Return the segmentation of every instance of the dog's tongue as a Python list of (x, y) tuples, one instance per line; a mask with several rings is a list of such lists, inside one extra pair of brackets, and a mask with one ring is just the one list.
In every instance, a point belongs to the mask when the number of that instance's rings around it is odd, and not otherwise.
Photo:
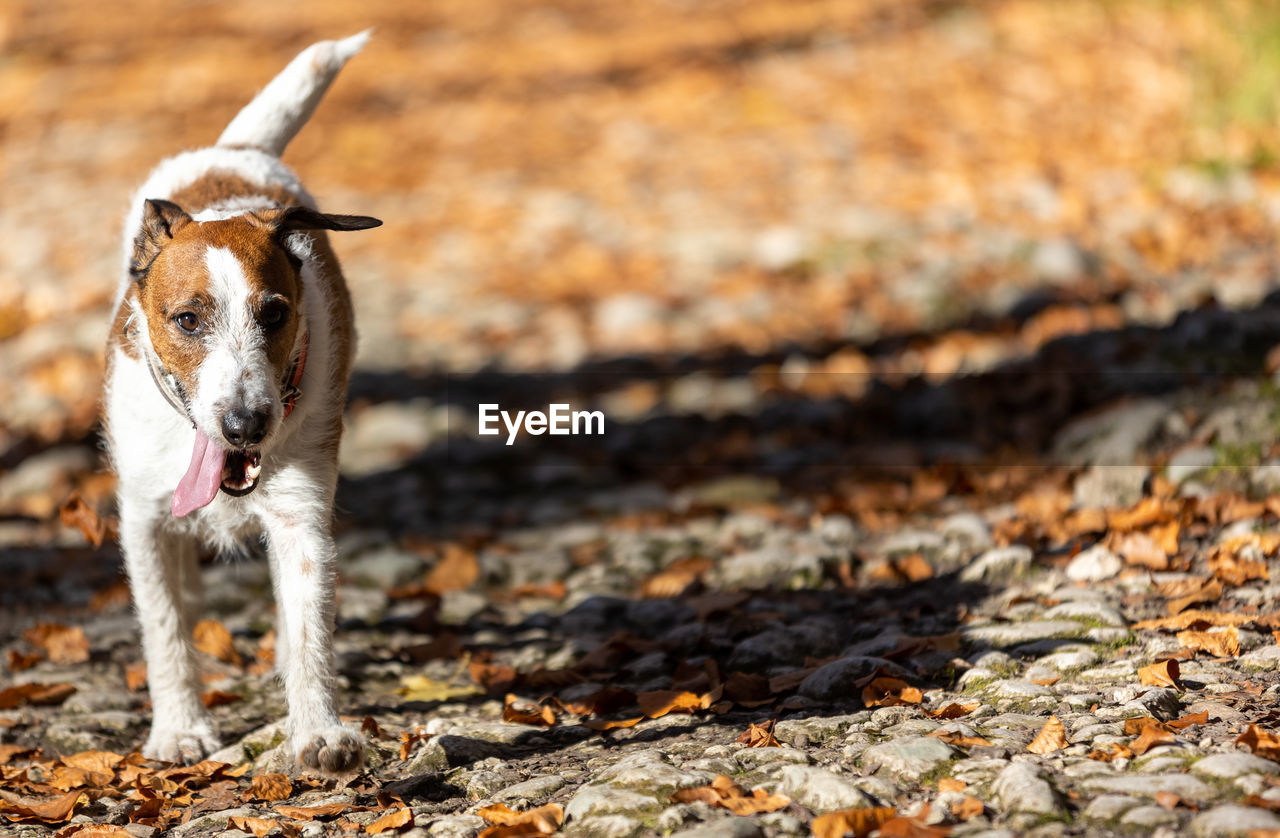
[(221, 484), (226, 452), (197, 429), (191, 460), (186, 472), (180, 481), (172, 497), (171, 510), (174, 517), (182, 517), (210, 503), (216, 496)]

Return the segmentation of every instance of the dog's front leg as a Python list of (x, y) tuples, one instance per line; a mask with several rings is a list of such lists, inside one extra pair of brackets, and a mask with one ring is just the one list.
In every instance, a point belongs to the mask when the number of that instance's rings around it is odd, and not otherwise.
[(277, 623), (277, 642), (284, 656), (279, 665), (289, 709), (288, 731), (290, 747), (298, 764), (333, 774), (357, 769), (363, 759), (363, 743), (356, 732), (343, 726), (336, 713), (333, 638), (335, 617), (334, 588), (336, 552), (332, 538), (327, 504), (293, 504), (264, 511), (264, 521), (279, 616)]
[(194, 763), (221, 747), (211, 718), (199, 698), (199, 680), (191, 636), (191, 616), (184, 609), (184, 591), (189, 595), (195, 583), (182, 577), (197, 566), (192, 538), (162, 531), (159, 520), (141, 505), (121, 500), (121, 538), (132, 594), (141, 628), (148, 684), (153, 710), (152, 730), (141, 752), (148, 758), (172, 762)]

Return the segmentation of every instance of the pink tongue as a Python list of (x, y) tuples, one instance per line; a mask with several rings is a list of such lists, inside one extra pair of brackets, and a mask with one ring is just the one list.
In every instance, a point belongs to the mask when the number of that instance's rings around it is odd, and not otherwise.
[(217, 445), (212, 443), (209, 438), (197, 429), (191, 460), (187, 471), (180, 481), (172, 497), (171, 510), (174, 517), (182, 517), (212, 502), (220, 488), (226, 453)]

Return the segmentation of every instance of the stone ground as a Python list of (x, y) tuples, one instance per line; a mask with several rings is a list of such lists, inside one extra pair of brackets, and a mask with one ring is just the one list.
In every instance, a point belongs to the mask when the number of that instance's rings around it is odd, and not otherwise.
[[(472, 837), (490, 804), (563, 806), (566, 835), (808, 835), (829, 812), (893, 810), (900, 835), (1227, 835), (1280, 830), (1280, 749), (1265, 736), (1278, 725), (1280, 593), (1273, 584), (1280, 480), (1276, 223), (1280, 208), (1273, 124), (1218, 111), (1239, 71), (1238, 31), (1204, 4), (728, 2), (711, 6), (588, 3), (348, 4), (196, 4), (152, 24), (149, 6), (127, 0), (106, 11), (23, 1), (0, 8), (0, 361), (0, 652), (0, 816), (22, 800), (90, 790), (65, 818), (0, 826), (0, 834), (45, 836), (96, 823), (138, 835), (243, 836), (234, 818), (265, 817), (285, 834), (356, 834), (403, 807), (401, 834)], [(77, 776), (75, 754), (137, 749), (150, 721), (137, 637), (113, 542), (95, 547), (57, 516), (72, 489), (109, 522), (113, 482), (99, 467), (94, 421), (120, 206), (157, 156), (212, 138), (247, 95), (303, 44), (373, 24), (380, 30), (288, 154), (327, 208), (385, 216), (387, 227), (340, 242), (364, 336), (352, 390), (337, 524), (341, 555), (337, 648), (344, 713), (369, 730), (368, 769), (340, 780), (299, 776), (265, 798), (253, 779), (293, 771), (278, 748), (282, 698), (271, 674), (271, 589), (260, 557), (207, 560), (208, 611), (232, 640), (203, 662), (226, 747), (211, 781), (125, 760)], [(478, 402), (530, 407), (561, 400), (606, 411), (606, 437), (487, 445), (470, 430)], [(690, 792), (721, 776), (789, 799), (773, 811), (737, 815)], [(324, 821), (289, 819), (277, 806), (333, 804)], [(772, 723), (777, 745), (738, 742), (750, 726)], [(1171, 659), (1181, 673), (1160, 685), (1141, 672)], [(7, 689), (70, 684), (35, 702)], [(1063, 741), (1027, 750), (1054, 718)], [(68, 222), (67, 206), (106, 208)], [(1133, 719), (1169, 723), (1150, 737)]]

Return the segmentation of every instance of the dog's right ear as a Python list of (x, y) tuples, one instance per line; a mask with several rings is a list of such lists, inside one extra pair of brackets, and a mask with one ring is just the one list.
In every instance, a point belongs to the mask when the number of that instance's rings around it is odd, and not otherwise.
[(139, 282), (144, 278), (165, 243), (192, 220), (191, 216), (175, 203), (160, 199), (149, 199), (144, 202), (142, 223), (135, 238), (130, 267), (130, 275)]

